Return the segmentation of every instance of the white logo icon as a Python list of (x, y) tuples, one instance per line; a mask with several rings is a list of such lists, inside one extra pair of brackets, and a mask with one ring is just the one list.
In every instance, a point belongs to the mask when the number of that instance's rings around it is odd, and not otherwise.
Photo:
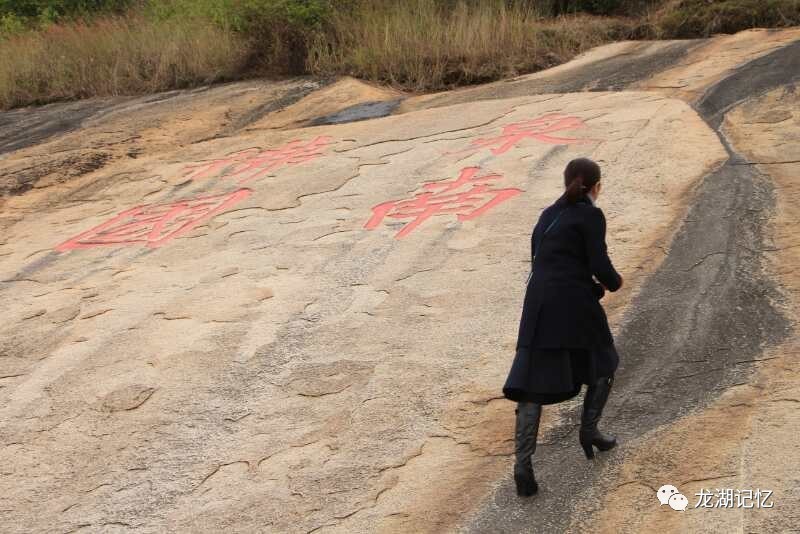
[(661, 504), (662, 505), (668, 504), (670, 497), (675, 494), (681, 494), (676, 487), (672, 485), (662, 485), (657, 492), (657, 497)]
[(668, 504), (671, 509), (678, 511), (685, 511), (688, 505), (688, 500), (674, 485), (662, 485), (657, 492), (657, 498), (662, 506)]
[(676, 511), (685, 511), (688, 505), (688, 499), (683, 494), (677, 493), (672, 495), (669, 499), (668, 503), (671, 508)]

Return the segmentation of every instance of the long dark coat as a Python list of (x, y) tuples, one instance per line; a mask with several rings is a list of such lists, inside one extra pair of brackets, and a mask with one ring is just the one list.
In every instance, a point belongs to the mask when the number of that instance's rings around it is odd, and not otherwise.
[(609, 259), (605, 240), (606, 226), (604, 214), (586, 196), (573, 204), (562, 197), (541, 213), (531, 238), (532, 274), (528, 281), (519, 331), (516, 355), (504, 389), (505, 396), (513, 400), (521, 400), (521, 392), (545, 393), (561, 400), (576, 395), (581, 383), (597, 375), (597, 368), (609, 369), (604, 376), (616, 369), (617, 357), (607, 319), (599, 300), (603, 295), (603, 286), (614, 292), (621, 286), (621, 278)]

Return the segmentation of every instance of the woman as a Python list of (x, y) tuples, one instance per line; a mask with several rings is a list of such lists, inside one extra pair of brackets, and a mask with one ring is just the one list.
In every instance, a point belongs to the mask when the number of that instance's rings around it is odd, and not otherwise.
[(503, 390), (505, 397), (517, 403), (516, 416), (514, 476), (518, 494), (525, 497), (535, 494), (538, 489), (532, 466), (542, 405), (561, 402), (577, 395), (583, 383), (587, 386), (578, 439), (588, 459), (595, 457), (593, 447), (605, 452), (616, 445), (615, 438), (601, 433), (597, 427), (613, 381), (618, 359), (605, 313), (599, 302), (606, 290), (617, 291), (624, 283), (608, 257), (605, 239), (606, 226), (603, 212), (594, 204), (601, 191), (601, 174), (599, 166), (589, 159), (582, 158), (570, 161), (564, 172), (566, 191), (555, 203), (543, 211), (532, 233), (532, 271), (528, 281), (519, 331), (516, 355)]

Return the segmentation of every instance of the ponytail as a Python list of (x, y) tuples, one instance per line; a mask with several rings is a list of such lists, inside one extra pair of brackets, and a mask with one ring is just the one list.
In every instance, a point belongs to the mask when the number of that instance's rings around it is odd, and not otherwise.
[(575, 203), (585, 194), (586, 188), (584, 185), (583, 177), (579, 175), (570, 182), (566, 189), (565, 194), (566, 198), (569, 203)]
[(570, 161), (565, 169), (564, 174), (565, 188), (566, 186), (565, 197), (569, 203), (575, 203), (580, 199), (593, 187), (600, 181), (601, 176), (600, 167), (592, 160), (585, 158), (579, 158)]

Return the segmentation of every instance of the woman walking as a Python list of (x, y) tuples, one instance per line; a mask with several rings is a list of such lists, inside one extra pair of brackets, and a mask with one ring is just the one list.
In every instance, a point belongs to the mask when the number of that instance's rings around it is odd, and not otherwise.
[(518, 494), (526, 497), (538, 491), (531, 460), (535, 450), (542, 405), (558, 403), (577, 396), (583, 384), (587, 385), (579, 434), (580, 443), (588, 459), (594, 458), (594, 447), (604, 452), (616, 446), (616, 439), (598, 431), (598, 423), (610, 391), (618, 359), (605, 313), (599, 301), (607, 290), (616, 292), (624, 283), (609, 259), (605, 240), (606, 226), (603, 213), (595, 204), (601, 189), (601, 174), (599, 166), (589, 159), (582, 158), (570, 161), (564, 172), (566, 191), (555, 203), (544, 210), (535, 227), (531, 238), (532, 270), (528, 282), (520, 325), (515, 357), (503, 390), (505, 397), (518, 403), (516, 413), (514, 477)]

